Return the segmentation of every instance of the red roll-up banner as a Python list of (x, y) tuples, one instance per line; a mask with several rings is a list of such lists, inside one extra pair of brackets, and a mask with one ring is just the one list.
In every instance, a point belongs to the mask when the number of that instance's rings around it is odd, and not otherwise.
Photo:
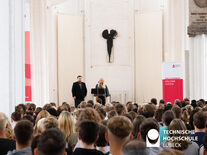
[(25, 2), (25, 6), (24, 19), (25, 25), (24, 23), (25, 37), (25, 101), (27, 102), (31, 102), (32, 100), (32, 96), (31, 79), (31, 70), (30, 53), (30, 4), (29, 2)]
[(183, 64), (179, 62), (164, 62), (163, 65), (163, 76), (162, 80), (163, 90), (163, 98), (165, 101), (165, 103), (170, 102), (173, 104), (176, 99), (183, 100)]

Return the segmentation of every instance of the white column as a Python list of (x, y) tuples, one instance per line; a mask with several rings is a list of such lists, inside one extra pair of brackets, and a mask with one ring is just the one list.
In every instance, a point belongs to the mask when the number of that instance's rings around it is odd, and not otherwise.
[(207, 78), (206, 80), (207, 74), (207, 35), (199, 35), (193, 38), (190, 38), (190, 55), (189, 53), (190, 59), (190, 95), (191, 99), (198, 99), (202, 98), (207, 99), (207, 88), (206, 90), (207, 82)]
[(1, 102), (0, 107), (0, 111), (5, 113), (9, 116), (14, 109), (15, 105), (24, 102), (24, 50), (23, 23), (23, 0), (9, 0), (7, 1), (0, 1), (0, 17), (1, 21), (0, 28), (0, 35), (1, 33), (0, 40), (1, 43), (0, 48), (0, 83), (1, 87), (0, 92), (0, 98)]

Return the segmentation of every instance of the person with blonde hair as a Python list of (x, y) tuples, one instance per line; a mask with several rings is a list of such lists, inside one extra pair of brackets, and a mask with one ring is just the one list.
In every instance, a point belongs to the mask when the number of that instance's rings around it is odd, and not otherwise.
[(66, 112), (68, 111), (65, 111), (61, 112), (61, 113), (58, 119), (58, 126), (59, 128), (63, 133), (65, 139), (67, 142), (71, 134), (73, 134), (75, 131), (75, 127), (73, 118), (71, 114), (72, 113)]
[(104, 90), (104, 94), (97, 94), (96, 99), (101, 99), (102, 100), (102, 104), (105, 105), (106, 101), (106, 98), (110, 96), (109, 90), (106, 84), (105, 83), (103, 78), (100, 78), (100, 79), (97, 85), (96, 86), (97, 91), (98, 90), (103, 89)]
[(43, 110), (39, 112), (37, 116), (35, 121), (34, 132), (34, 136), (37, 136), (39, 134), (38, 131), (37, 124), (38, 126), (38, 121), (43, 118), (46, 118), (50, 116), (49, 112), (45, 111), (47, 110)]
[(11, 138), (8, 138), (7, 134), (8, 126), (9, 122), (7, 117), (4, 113), (0, 112), (0, 154), (5, 154), (9, 151), (14, 150), (16, 147), (15, 141), (10, 139)]

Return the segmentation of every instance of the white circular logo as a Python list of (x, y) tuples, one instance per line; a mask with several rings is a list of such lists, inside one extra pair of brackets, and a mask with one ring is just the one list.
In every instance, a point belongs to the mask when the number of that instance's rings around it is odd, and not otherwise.
[(158, 131), (154, 129), (150, 129), (148, 132), (148, 138), (151, 140), (156, 140), (159, 136), (159, 135)]

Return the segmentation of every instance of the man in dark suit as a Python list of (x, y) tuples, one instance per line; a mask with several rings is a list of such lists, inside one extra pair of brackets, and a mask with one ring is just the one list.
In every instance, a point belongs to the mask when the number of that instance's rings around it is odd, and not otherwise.
[(74, 82), (72, 88), (72, 95), (75, 101), (75, 107), (77, 108), (81, 101), (84, 101), (84, 97), (85, 98), (87, 94), (87, 90), (86, 86), (84, 82), (82, 82), (82, 76), (79, 75), (77, 78), (77, 82)]

